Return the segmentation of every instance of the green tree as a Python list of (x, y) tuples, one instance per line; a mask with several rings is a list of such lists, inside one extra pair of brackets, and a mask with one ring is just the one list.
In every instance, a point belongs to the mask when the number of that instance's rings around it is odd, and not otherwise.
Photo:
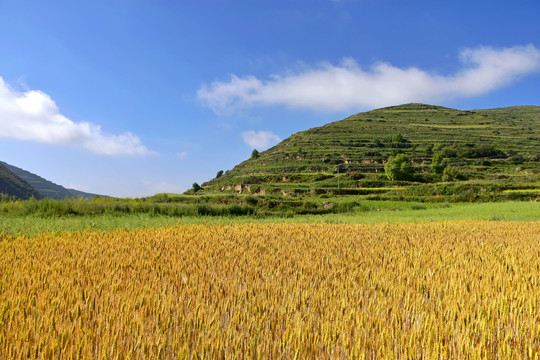
[(256, 149), (254, 149), (251, 154), (251, 159), (257, 159), (260, 155), (259, 151)]
[(192, 188), (194, 192), (197, 192), (202, 189), (200, 185), (196, 182), (192, 184)]
[(404, 154), (398, 154), (394, 157), (390, 157), (384, 167), (386, 176), (392, 181), (401, 180), (406, 180), (412, 178), (414, 174), (414, 169), (412, 165), (409, 160), (408, 156)]
[(442, 175), (444, 170), (447, 166), (447, 162), (443, 157), (441, 154), (435, 154), (432, 159), (431, 166), (430, 164), (430, 169), (431, 173), (439, 175)]
[(222, 176), (223, 174), (223, 170), (219, 170), (216, 175), (216, 179)]

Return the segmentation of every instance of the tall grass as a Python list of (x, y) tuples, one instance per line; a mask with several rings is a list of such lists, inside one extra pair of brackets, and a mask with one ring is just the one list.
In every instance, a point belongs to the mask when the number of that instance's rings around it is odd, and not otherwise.
[(130, 200), (102, 201), (98, 201), (79, 199), (72, 199), (58, 200), (48, 199), (36, 200), (35, 199), (24, 201), (11, 201), (0, 203), (0, 213), (24, 216), (59, 217), (72, 215), (76, 216), (107, 215), (144, 214), (181, 217), (182, 216), (229, 216), (252, 215), (256, 213), (256, 208), (248, 205), (228, 205), (210, 204), (157, 202)]

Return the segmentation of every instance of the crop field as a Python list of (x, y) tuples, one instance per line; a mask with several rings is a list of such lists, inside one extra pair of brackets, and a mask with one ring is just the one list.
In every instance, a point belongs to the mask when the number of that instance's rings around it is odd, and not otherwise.
[(464, 221), (416, 224), (349, 225), (345, 224), (275, 224), (183, 225), (134, 230), (84, 231), (53, 234), (4, 236), (0, 238), (0, 359), (72, 359), (185, 359), (189, 358), (246, 359), (344, 358), (371, 359), (387, 358), (460, 359), (540, 359), (540, 223)]

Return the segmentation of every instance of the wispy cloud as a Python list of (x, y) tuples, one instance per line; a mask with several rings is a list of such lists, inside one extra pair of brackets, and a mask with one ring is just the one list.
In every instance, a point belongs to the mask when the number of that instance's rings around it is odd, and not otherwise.
[(280, 137), (270, 131), (258, 131), (250, 130), (242, 133), (242, 137), (245, 143), (254, 149), (261, 150), (265, 150), (281, 141)]
[(138, 137), (129, 132), (116, 135), (103, 132), (100, 126), (86, 122), (75, 122), (61, 114), (56, 104), (50, 96), (40, 90), (32, 90), (21, 92), (12, 89), (0, 76), (0, 137), (6, 137), (24, 140), (55, 144), (81, 146), (97, 154), (110, 155), (128, 154), (143, 155), (154, 153), (143, 145)]
[(409, 102), (439, 102), (456, 98), (478, 96), (500, 88), (524, 76), (540, 69), (540, 50), (532, 45), (499, 49), (484, 47), (463, 50), (459, 57), (463, 69), (452, 75), (438, 75), (415, 67), (400, 68), (384, 62), (373, 64), (368, 70), (364, 70), (354, 59), (346, 58), (338, 65), (324, 63), (317, 67), (284, 76), (272, 75), (266, 81), (253, 76), (241, 77), (233, 74), (228, 81), (216, 81), (209, 85), (204, 85), (197, 91), (198, 99), (217, 112), (230, 112), (244, 107), (278, 105), (315, 110), (336, 111), (392, 105)]
[(190, 153), (186, 151), (181, 151), (183, 152), (180, 152), (176, 154), (177, 158), (182, 159), (183, 159), (187, 158), (190, 154)]

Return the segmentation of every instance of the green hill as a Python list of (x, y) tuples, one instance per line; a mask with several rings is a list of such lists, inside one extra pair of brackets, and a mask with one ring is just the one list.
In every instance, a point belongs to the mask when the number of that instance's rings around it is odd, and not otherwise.
[[(54, 199), (61, 199), (74, 197), (79, 198), (92, 198), (98, 196), (98, 195), (65, 188), (28, 171), (22, 169), (4, 162), (0, 161), (0, 165), (9, 170), (9, 172), (21, 179), (34, 190), (37, 195), (36, 197), (40, 197)], [(3, 175), (0, 173), (0, 179), (4, 179)], [(19, 196), (15, 195), (20, 198), (28, 198)], [(9, 196), (14, 194), (8, 192)], [(0, 192), (2, 192), (1, 188)]]
[[(537, 196), (533, 190), (540, 188), (540, 106), (521, 106), (483, 110), (469, 110), (465, 111), (423, 104), (405, 104), (357, 114), (342, 120), (294, 134), (269, 150), (260, 153), (258, 157), (249, 159), (239, 164), (218, 178), (203, 184), (204, 191), (220, 191), (286, 194), (362, 194), (389, 193), (388, 188), (399, 188), (400, 196), (438, 196), (462, 194), (467, 192), (480, 193), (503, 194), (504, 190), (521, 190), (521, 198), (530, 195)], [(404, 165), (391, 161), (392, 169), (403, 167), (405, 173), (390, 180), (387, 162), (399, 155), (406, 160)], [(390, 194), (396, 194), (397, 190), (392, 190)]]
[(11, 171), (7, 166), (0, 162), (0, 193), (8, 196), (15, 197), (21, 199), (28, 199), (32, 197), (37, 198), (41, 198), (40, 194), (27, 183), (22, 179)]

